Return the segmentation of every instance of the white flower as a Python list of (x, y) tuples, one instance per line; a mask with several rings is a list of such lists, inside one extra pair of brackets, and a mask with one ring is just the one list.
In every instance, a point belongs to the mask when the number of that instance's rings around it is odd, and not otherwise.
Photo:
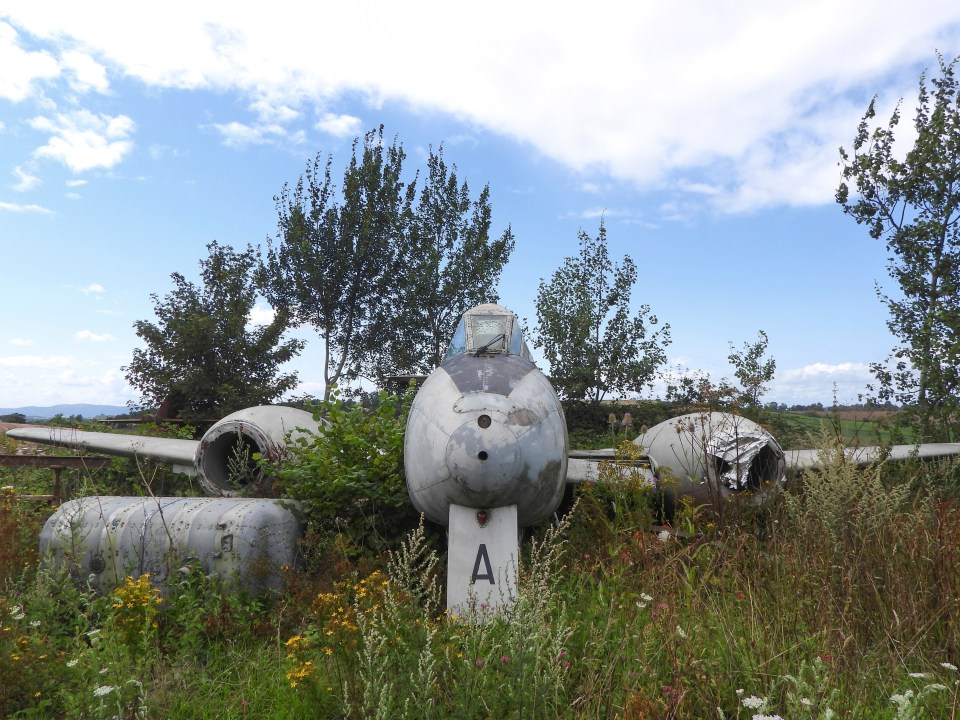
[(668, 542), (671, 538), (671, 534), (666, 530), (662, 530), (658, 535), (659, 541), (664, 543)]
[(947, 662), (943, 662), (939, 665), (945, 669), (956, 672), (959, 668), (957, 666), (951, 663)]
[(15, 606), (11, 611), (11, 616), (13, 620), (17, 621), (22, 620), (25, 616), (23, 610), (21, 606)]
[(766, 699), (751, 695), (741, 700), (743, 706), (749, 709), (762, 709), (765, 705), (767, 701)]
[(911, 701), (914, 695), (913, 690), (906, 690), (903, 694), (895, 694), (890, 697), (890, 701), (895, 704), (899, 706), (903, 706)]
[(738, 688), (735, 692), (738, 697), (743, 695), (744, 691), (742, 688)]
[(755, 714), (752, 716), (752, 720), (784, 720), (781, 716), (777, 714), (770, 715), (762, 714)]
[(687, 636), (686, 632), (682, 629), (682, 627), (678, 625), (676, 628), (677, 634), (682, 638), (686, 638)]
[(28, 623), (33, 627), (38, 627), (42, 624), (40, 620), (35, 620)]
[(66, 663), (67, 668), (68, 667), (72, 667), (76, 666), (79, 661), (77, 660), (79, 659), (72, 659)]
[(928, 677), (928, 674), (923, 672), (910, 672), (912, 673), (908, 673), (909, 677), (917, 679), (920, 679)]
[(102, 697), (107, 695), (113, 692), (117, 689), (116, 686), (104, 685), (96, 688), (93, 692), (94, 696), (98, 697)]
[(800, 704), (806, 707), (810, 707), (813, 703), (812, 702), (809, 698), (804, 697), (800, 699)]
[(640, 598), (636, 603), (637, 607), (642, 609), (646, 607), (653, 599), (653, 597), (645, 593), (641, 593)]

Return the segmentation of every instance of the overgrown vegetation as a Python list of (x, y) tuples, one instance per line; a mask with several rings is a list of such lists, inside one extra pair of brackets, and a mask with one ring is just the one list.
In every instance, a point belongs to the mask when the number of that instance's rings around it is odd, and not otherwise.
[[(15, 717), (102, 718), (383, 717), (438, 718), (951, 718), (960, 715), (958, 599), (960, 595), (960, 510), (946, 497), (944, 479), (957, 471), (951, 463), (859, 469), (845, 462), (831, 433), (821, 436), (826, 466), (762, 510), (726, 515), (723, 523), (702, 508), (680, 507), (675, 531), (650, 532), (655, 507), (643, 479), (607, 470), (599, 483), (582, 487), (576, 505), (559, 527), (535, 527), (524, 541), (517, 606), (504, 618), (478, 606), (461, 618), (443, 613), (444, 565), (435, 528), (395, 516), (392, 537), (374, 516), (394, 512), (388, 501), (351, 502), (390, 474), (398, 437), (386, 429), (378, 442), (395, 450), (376, 454), (359, 439), (376, 425), (387, 429), (401, 417), (403, 405), (384, 400), (372, 414), (344, 404), (332, 408), (344, 428), (329, 447), (312, 449), (332, 465), (338, 449), (361, 464), (384, 463), (372, 474), (348, 473), (352, 487), (318, 502), (304, 569), (285, 569), (283, 591), (261, 599), (225, 592), (216, 579), (192, 571), (163, 598), (146, 577), (130, 578), (109, 596), (99, 597), (66, 575), (38, 568), (35, 537), (45, 514), (8, 489), (0, 500), (0, 714)], [(317, 466), (286, 478), (289, 487), (327, 469)]]
[(313, 408), (316, 417), (326, 421), (324, 434), (300, 439), (289, 447), (289, 456), (272, 472), (278, 477), (280, 494), (301, 501), (307, 521), (316, 532), (339, 532), (359, 550), (379, 551), (396, 543), (416, 518), (407, 494), (403, 462), (404, 430), (413, 392), (409, 391), (401, 397), (381, 392), (375, 399), (374, 407), (366, 408), (356, 402), (345, 402), (335, 394), (328, 400), (317, 403)]

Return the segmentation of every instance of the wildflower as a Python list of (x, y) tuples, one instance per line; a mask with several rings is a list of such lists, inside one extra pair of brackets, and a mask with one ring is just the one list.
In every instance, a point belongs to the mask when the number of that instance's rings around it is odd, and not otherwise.
[(916, 679), (920, 679), (928, 677), (928, 674), (923, 672), (910, 672), (912, 673), (908, 673), (909, 677)]
[(800, 700), (800, 704), (806, 707), (811, 707), (813, 703), (812, 702), (809, 698), (803, 697)]
[(741, 700), (743, 706), (749, 709), (761, 709), (765, 706), (767, 701), (766, 699), (751, 695)]
[(753, 720), (784, 720), (781, 716), (777, 714), (770, 715), (762, 714), (753, 714)]
[(482, 658), (477, 658), (475, 661), (475, 666), (479, 668), (482, 667), (486, 664), (486, 660)]
[(737, 696), (739, 697), (743, 695), (744, 691), (742, 688), (739, 688), (735, 691)]
[(562, 666), (566, 669), (572, 666), (570, 661), (564, 661), (562, 664)]
[(658, 540), (664, 543), (668, 542), (671, 538), (671, 534), (666, 530), (662, 530), (658, 535)]
[(736, 597), (738, 600), (742, 600), (745, 598), (745, 594), (741, 592), (737, 592)]
[(21, 606), (15, 606), (11, 611), (11, 616), (13, 620), (18, 621), (24, 618), (25, 615)]
[(645, 593), (642, 593), (639, 600), (636, 603), (637, 607), (641, 609), (645, 607), (653, 600), (652, 596)]
[(507, 664), (511, 663), (511, 658), (506, 655), (502, 655), (500, 659), (503, 664)]
[(42, 692), (41, 691), (37, 691), (34, 695), (35, 698), (40, 698), (42, 694)]
[(79, 661), (78, 659), (74, 658), (67, 662), (66, 665), (68, 667), (73, 667), (77, 665)]
[(103, 697), (113, 692), (117, 689), (116, 686), (104, 685), (96, 688), (93, 692), (94, 696), (99, 697)]
[(28, 623), (33, 627), (38, 627), (42, 624), (40, 620), (35, 620)]
[(939, 664), (943, 668), (950, 671), (954, 671), (954, 672), (958, 671), (958, 667), (951, 663), (947, 662), (943, 662)]
[(685, 639), (687, 637), (687, 633), (683, 630), (681, 626), (678, 625), (676, 628), (676, 632), (680, 637)]

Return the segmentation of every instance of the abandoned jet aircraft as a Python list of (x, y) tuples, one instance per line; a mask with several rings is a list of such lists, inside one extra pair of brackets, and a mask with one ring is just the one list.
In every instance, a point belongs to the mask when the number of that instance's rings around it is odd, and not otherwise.
[[(614, 450), (570, 454), (564, 416), (556, 392), (531, 359), (516, 317), (500, 305), (486, 304), (469, 309), (461, 318), (443, 362), (426, 380), (412, 402), (405, 437), (405, 469), (411, 502), (430, 520), (448, 526), (448, 609), (459, 609), (471, 601), (496, 606), (509, 603), (515, 590), (519, 529), (549, 519), (560, 505), (566, 483), (597, 481), (601, 462), (614, 460)], [(207, 494), (232, 498), (236, 506), (209, 508), (210, 498), (129, 498), (104, 505), (105, 498), (85, 498), (65, 504), (49, 521), (42, 537), (49, 548), (74, 540), (78, 517), (100, 528), (88, 544), (81, 564), (85, 572), (104, 572), (105, 559), (114, 565), (103, 585), (118, 582), (127, 573), (155, 572), (159, 553), (146, 545), (178, 542), (180, 550), (200, 560), (208, 573), (225, 567), (241, 574), (271, 546), (294, 547), (299, 531), (288, 509), (277, 515), (275, 501), (242, 499), (228, 474), (230, 458), (238, 444), (267, 457), (279, 455), (290, 438), (323, 431), (322, 425), (305, 411), (279, 406), (260, 406), (233, 413), (215, 424), (199, 441), (149, 438), (57, 428), (24, 428), (7, 431), (14, 438), (131, 457), (166, 461), (195, 476)], [(816, 451), (783, 451), (773, 436), (753, 421), (727, 413), (700, 413), (675, 418), (655, 426), (636, 439), (647, 455), (642, 468), (652, 484), (659, 484), (662, 470), (668, 468), (675, 483), (661, 491), (710, 501), (744, 495), (756, 499), (784, 483), (786, 467), (813, 467), (817, 462)], [(960, 444), (930, 446), (896, 446), (889, 457), (960, 454)], [(863, 448), (855, 460), (866, 462), (878, 456), (876, 448)], [(201, 531), (212, 522), (215, 532)], [(248, 505), (262, 502), (268, 510)]]

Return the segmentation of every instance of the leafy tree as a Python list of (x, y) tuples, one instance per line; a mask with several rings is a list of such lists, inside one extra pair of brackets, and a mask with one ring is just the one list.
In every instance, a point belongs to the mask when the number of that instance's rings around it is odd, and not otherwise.
[(760, 409), (760, 399), (769, 389), (767, 384), (773, 379), (776, 367), (775, 358), (764, 358), (768, 345), (768, 335), (760, 329), (757, 341), (753, 343), (744, 343), (742, 351), (735, 351), (731, 342), (728, 360), (734, 368), (734, 373), (740, 383), (742, 389), (740, 393), (741, 401), (745, 406), (755, 409)]
[(279, 373), (279, 366), (296, 356), (302, 348), (302, 341), (281, 339), (288, 321), (281, 310), (269, 324), (248, 329), (247, 322), (257, 297), (253, 276), (258, 260), (253, 247), (239, 253), (214, 241), (207, 246), (209, 256), (200, 262), (203, 285), (199, 287), (177, 272), (171, 275), (175, 288), (162, 299), (156, 294), (151, 295), (157, 322), (136, 321), (134, 328), (147, 347), (134, 349), (131, 363), (123, 368), (127, 381), (141, 393), (143, 404), (156, 406), (164, 401), (186, 417), (205, 417), (215, 413), (221, 414), (274, 400), (297, 385), (297, 373)]
[(485, 186), (476, 200), (471, 200), (467, 183), (458, 181), (455, 165), (448, 168), (441, 148), (436, 154), (431, 148), (417, 203), (398, 245), (402, 275), (394, 290), (388, 327), (378, 334), (382, 343), (380, 352), (370, 353), (370, 374), (381, 381), (386, 375), (427, 373), (440, 364), (452, 333), (463, 312), (479, 303), (499, 301), (495, 286), (514, 246), (513, 234), (508, 227), (497, 240), (489, 238), (492, 219), (489, 186)]
[(292, 190), (287, 184), (275, 201), (279, 217), (277, 241), (268, 240), (268, 251), (259, 273), (259, 282), (273, 307), (288, 314), (293, 324), (313, 326), (325, 345), (324, 370), (325, 400), (336, 384), (357, 379), (369, 353), (377, 352), (390, 310), (389, 300), (401, 269), (396, 243), (409, 217), (414, 188), (405, 189), (401, 177), (404, 152), (396, 142), (386, 147), (382, 127), (365, 135), (362, 146), (355, 140), (351, 160), (344, 172), (339, 201), (331, 173), (332, 157), (323, 161), (319, 153)]
[(914, 123), (917, 139), (905, 155), (895, 152), (895, 133), (901, 118), (899, 104), (885, 127), (870, 128), (875, 116), (875, 97), (860, 123), (851, 151), (840, 149), (843, 172), (836, 199), (846, 213), (868, 228), (872, 238), (885, 240), (889, 252), (888, 271), (899, 287), (901, 297), (890, 297), (878, 289), (878, 294), (890, 311), (889, 328), (902, 344), (892, 351), (891, 364), (874, 364), (872, 369), (880, 384), (880, 399), (915, 405), (922, 435), (927, 436), (937, 419), (944, 430), (957, 416), (957, 395), (960, 388), (960, 183), (960, 84), (955, 76), (956, 59), (948, 63), (938, 54), (940, 76), (927, 82), (926, 72), (920, 78), (918, 103)]
[(545, 358), (550, 365), (550, 377), (559, 394), (566, 399), (599, 402), (609, 393), (620, 395), (639, 390), (652, 379), (657, 369), (666, 359), (665, 349), (670, 340), (669, 324), (651, 332), (658, 321), (646, 304), (631, 314), (631, 293), (637, 277), (636, 265), (627, 254), (620, 265), (613, 265), (609, 256), (604, 222), (601, 220), (597, 239), (580, 230), (580, 255), (566, 258), (547, 283), (541, 279), (535, 304), (539, 324), (533, 334), (534, 345), (543, 350)]

